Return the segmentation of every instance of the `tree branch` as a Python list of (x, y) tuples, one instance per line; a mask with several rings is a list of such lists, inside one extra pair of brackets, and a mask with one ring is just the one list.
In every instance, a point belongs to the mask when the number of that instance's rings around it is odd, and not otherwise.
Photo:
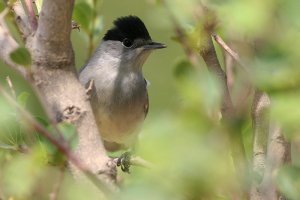
[(270, 110), (270, 100), (267, 94), (258, 90), (256, 90), (254, 96), (252, 110), (253, 127), (254, 131), (253, 150), (253, 171), (262, 177), (264, 173), (265, 165), (265, 161), (267, 148), (267, 144), (269, 132), (270, 113), (269, 108)]
[(32, 0), (25, 0), (25, 3), (28, 11), (28, 15), (29, 21), (31, 28), (32, 31), (35, 31), (37, 29), (38, 23), (37, 25), (37, 20), (35, 12), (34, 12)]
[(283, 135), (283, 130), (278, 124), (274, 123), (270, 125), (270, 131), (268, 145), (268, 151), (267, 155), (265, 172), (263, 180), (260, 189), (261, 192), (262, 190), (262, 195), (264, 200), (283, 199), (285, 199), (279, 192), (277, 188), (275, 183), (276, 173), (277, 171), (283, 164), (290, 163), (291, 159), (291, 146), (290, 142), (286, 141)]
[(15, 14), (15, 20), (17, 24), (19, 29), (23, 35), (24, 38), (26, 39), (32, 32), (31, 28), (30, 27), (28, 16), (27, 16), (20, 0), (17, 0), (12, 7), (13, 10)]
[(241, 60), (238, 54), (239, 53), (237, 53), (230, 48), (220, 36), (215, 33), (212, 34), (212, 35), (215, 41), (230, 55), (247, 73), (249, 72), (247, 68)]
[(262, 195), (260, 187), (261, 182), (264, 176), (266, 161), (267, 147), (269, 131), (270, 119), (270, 100), (267, 94), (258, 90), (256, 90), (254, 95), (252, 109), (252, 119), (254, 135), (253, 138), (253, 167), (254, 179), (252, 183), (250, 194), (250, 200), (262, 200)]
[[(222, 69), (217, 56), (213, 43), (211, 36), (212, 29), (215, 25), (215, 21), (209, 21), (210, 18), (205, 16), (207, 21), (204, 22), (203, 27), (203, 34), (201, 34), (201, 44), (199, 53), (205, 62), (209, 71), (216, 76), (219, 80), (222, 86), (223, 95), (221, 111), (222, 115), (225, 120), (231, 124), (234, 119), (235, 115), (235, 110), (233, 106), (228, 87), (227, 82), (227, 78), (225, 73)], [(245, 181), (243, 179), (247, 173), (247, 169), (246, 166), (247, 162), (245, 154), (245, 151), (241, 134), (237, 135), (230, 134), (232, 142), (232, 148), (231, 150), (233, 155), (234, 165), (237, 171), (237, 174), (242, 174), (241, 181)], [(166, 2), (162, 1), (169, 12), (169, 14), (175, 28), (179, 41), (184, 48), (187, 55), (192, 64), (199, 66), (198, 61), (195, 56), (194, 51), (187, 42), (186, 35), (184, 30), (176, 20), (172, 13), (170, 11)], [(209, 10), (201, 5), (204, 10), (206, 15)], [(236, 131), (231, 127), (227, 127), (230, 129), (229, 132)], [(245, 192), (243, 190), (243, 196), (245, 196)]]
[[(110, 183), (115, 182), (116, 174), (116, 166), (106, 154), (93, 113), (91, 106), (84, 89), (80, 83), (75, 72), (73, 51), (70, 40), (71, 26), (71, 19), (74, 0), (44, 0), (40, 14), (37, 30), (33, 38), (26, 43), (29, 48), (33, 59), (32, 69), (34, 82), (41, 94), (47, 106), (47, 110), (50, 115), (52, 120), (57, 122), (62, 121), (66, 121), (72, 123), (76, 126), (79, 139), (79, 143), (74, 153), (77, 159), (78, 159), (87, 166), (89, 170), (100, 178)], [(80, 172), (75, 165), (70, 165), (74, 174), (80, 176)]]
[(71, 27), (71, 19), (74, 0), (44, 0), (43, 3), (38, 23), (39, 24), (31, 46), (33, 59), (34, 61), (37, 60), (39, 65), (47, 67), (51, 66), (56, 68), (61, 67), (69, 68), (74, 65), (74, 58), (73, 51), (71, 45), (70, 39)]
[(225, 67), (226, 74), (227, 78), (227, 83), (229, 91), (231, 92), (233, 87), (235, 78), (234, 75), (234, 67), (235, 61), (228, 53), (224, 53)]
[[(70, 163), (75, 165), (80, 171), (100, 189), (106, 191), (104, 192), (110, 193), (116, 189), (110, 185), (104, 184), (101, 179), (100, 182), (94, 178), (94, 174), (91, 173), (88, 165), (77, 158), (76, 156), (71, 150), (69, 146), (67, 141), (62, 137), (57, 138), (46, 128), (32, 116), (32, 115), (16, 102), (16, 100), (11, 97), (4, 89), (0, 84), (0, 92), (2, 95), (7, 101), (9, 103), (13, 106), (16, 107), (22, 116), (33, 128), (37, 130), (39, 134), (43, 135), (46, 138), (60, 151), (65, 155)], [(56, 129), (61, 136), (62, 134), (59, 129)]]
[(212, 72), (213, 74), (217, 76), (221, 83), (223, 88), (223, 101), (221, 110), (223, 117), (228, 119), (232, 118), (234, 114), (234, 110), (230, 95), (227, 84), (227, 77), (225, 73), (222, 69), (216, 54), (211, 37), (209, 36), (211, 35), (207, 35), (206, 43), (200, 48), (200, 54), (204, 60), (208, 68), (208, 70)]

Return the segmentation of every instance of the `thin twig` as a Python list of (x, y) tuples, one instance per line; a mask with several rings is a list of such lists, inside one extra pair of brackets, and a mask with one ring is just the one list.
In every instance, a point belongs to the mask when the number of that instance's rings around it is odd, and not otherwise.
[(30, 24), (33, 31), (35, 31), (37, 28), (38, 24), (37, 20), (36, 15), (33, 8), (32, 0), (25, 0), (26, 7), (28, 11), (28, 15)]
[(27, 38), (31, 33), (31, 28), (29, 23), (29, 19), (20, 0), (18, 0), (13, 4), (12, 9), (15, 15), (15, 22), (17, 25), (23, 37), (23, 38), (27, 39)]
[(238, 54), (239, 53), (237, 53), (230, 48), (220, 36), (215, 33), (212, 34), (212, 35), (214, 39), (228, 54), (247, 72), (248, 72), (248, 69), (241, 60)]
[(92, 173), (90, 171), (85, 164), (84, 164), (76, 158), (70, 149), (66, 140), (61, 138), (58, 139), (54, 137), (52, 133), (50, 132), (40, 123), (27, 111), (18, 104), (4, 89), (0, 84), (0, 92), (7, 101), (13, 106), (19, 109), (20, 112), (23, 117), (41, 134), (46, 138), (54, 145), (56, 146), (58, 150), (64, 154), (70, 162), (76, 166), (79, 170), (83, 172), (85, 176), (101, 190), (105, 192), (107, 193), (105, 194), (111, 194), (111, 193), (116, 190), (110, 185), (105, 183), (101, 180), (96, 178), (96, 176)]
[(240, 62), (240, 60), (239, 55), (228, 46), (220, 36), (215, 33), (211, 35), (213, 36), (213, 37), (218, 44), (230, 55), (238, 62)]
[(230, 92), (232, 91), (235, 79), (234, 74), (234, 68), (235, 60), (232, 58), (233, 57), (228, 54), (230, 53), (224, 53), (225, 67), (225, 69), (227, 77), (227, 82), (228, 88)]
[(70, 150), (70, 149), (67, 145), (66, 147), (67, 142), (65, 141), (60, 141), (55, 138), (51, 132), (50, 132), (41, 124), (29, 113), (18, 104), (3, 88), (0, 84), (0, 93), (7, 99), (10, 104), (19, 109), (20, 112), (23, 117), (40, 133), (45, 137), (53, 144), (63, 153), (66, 155), (69, 160), (82, 170), (86, 172), (87, 169), (81, 162), (76, 159)]
[(16, 99), (16, 93), (13, 85), (11, 80), (9, 76), (7, 76), (6, 79), (7, 82), (11, 92), (14, 99)]
[[(223, 92), (223, 98), (221, 110), (222, 115), (225, 120), (231, 124), (234, 119), (235, 115), (235, 109), (232, 102), (227, 83), (227, 78), (225, 73), (221, 67), (215, 50), (211, 36), (212, 31), (215, 26), (215, 21), (211, 22), (208, 18), (204, 23), (204, 29), (201, 35), (201, 39), (202, 41), (199, 53), (205, 62), (209, 71), (210, 71), (221, 81)], [(233, 155), (234, 165), (236, 169), (238, 175), (241, 180), (248, 174), (247, 167), (247, 161), (241, 133), (240, 134), (230, 135), (232, 143), (232, 148), (231, 150)], [(175, 27), (180, 27), (174, 17), (170, 11), (170, 13), (172, 22)], [(242, 186), (241, 189), (244, 197), (247, 196), (247, 192), (243, 190)], [(207, 15), (210, 10), (204, 6), (203, 8)], [(184, 33), (176, 32), (182, 34), (177, 37), (186, 37)], [(233, 131), (234, 127), (230, 127), (230, 132)], [(165, 1), (162, 2), (165, 3), (165, 7), (168, 9), (167, 5)], [(182, 44), (184, 47), (190, 44)], [(190, 53), (187, 50), (186, 53)]]

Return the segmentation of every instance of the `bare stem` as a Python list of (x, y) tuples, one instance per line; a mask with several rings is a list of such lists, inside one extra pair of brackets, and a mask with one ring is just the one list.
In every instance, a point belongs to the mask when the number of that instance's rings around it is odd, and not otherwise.
[(32, 0), (25, 0), (25, 2), (28, 12), (29, 19), (29, 23), (30, 23), (32, 31), (35, 31), (37, 28), (38, 24), (35, 12), (34, 12)]
[(6, 79), (7, 82), (9, 87), (12, 94), (12, 96), (15, 100), (16, 98), (16, 93), (13, 85), (11, 80), (9, 76), (7, 76)]
[(237, 53), (230, 48), (220, 36), (215, 33), (212, 34), (212, 35), (214, 39), (228, 54), (241, 66), (242, 66), (245, 71), (248, 72), (248, 70), (246, 66), (244, 65), (239, 56), (238, 53)]

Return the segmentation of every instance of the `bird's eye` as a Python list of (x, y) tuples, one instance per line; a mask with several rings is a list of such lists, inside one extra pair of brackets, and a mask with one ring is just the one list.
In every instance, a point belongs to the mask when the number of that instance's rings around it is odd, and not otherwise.
[(132, 46), (133, 44), (132, 40), (131, 40), (127, 38), (125, 38), (122, 43), (123, 45), (124, 46), (128, 48)]

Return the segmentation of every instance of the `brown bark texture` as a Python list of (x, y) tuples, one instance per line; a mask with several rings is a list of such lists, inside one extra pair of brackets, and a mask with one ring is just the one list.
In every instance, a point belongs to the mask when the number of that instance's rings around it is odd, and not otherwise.
[[(101, 180), (113, 184), (116, 177), (116, 168), (114, 163), (107, 155), (105, 150), (98, 130), (89, 100), (84, 87), (79, 83), (74, 62), (74, 54), (70, 40), (71, 28), (71, 22), (74, 0), (44, 0), (38, 19), (34, 16), (33, 10), (26, 15), (19, 0), (12, 7), (15, 14), (16, 22), (26, 42), (26, 46), (31, 53), (32, 63), (30, 73), (21, 66), (17, 65), (11, 61), (9, 54), (19, 46), (15, 40), (11, 37), (3, 19), (0, 19), (0, 48), (0, 57), (9, 65), (13, 67), (23, 74), (25, 78), (31, 82), (42, 102), (51, 120), (56, 123), (63, 122), (69, 122), (76, 125), (79, 142), (76, 148), (72, 153), (81, 163), (84, 168)], [(80, 168), (74, 164), (70, 163), (71, 168), (75, 175), (81, 177)], [(30, 7), (31, 1), (27, 1), (27, 6)]]

